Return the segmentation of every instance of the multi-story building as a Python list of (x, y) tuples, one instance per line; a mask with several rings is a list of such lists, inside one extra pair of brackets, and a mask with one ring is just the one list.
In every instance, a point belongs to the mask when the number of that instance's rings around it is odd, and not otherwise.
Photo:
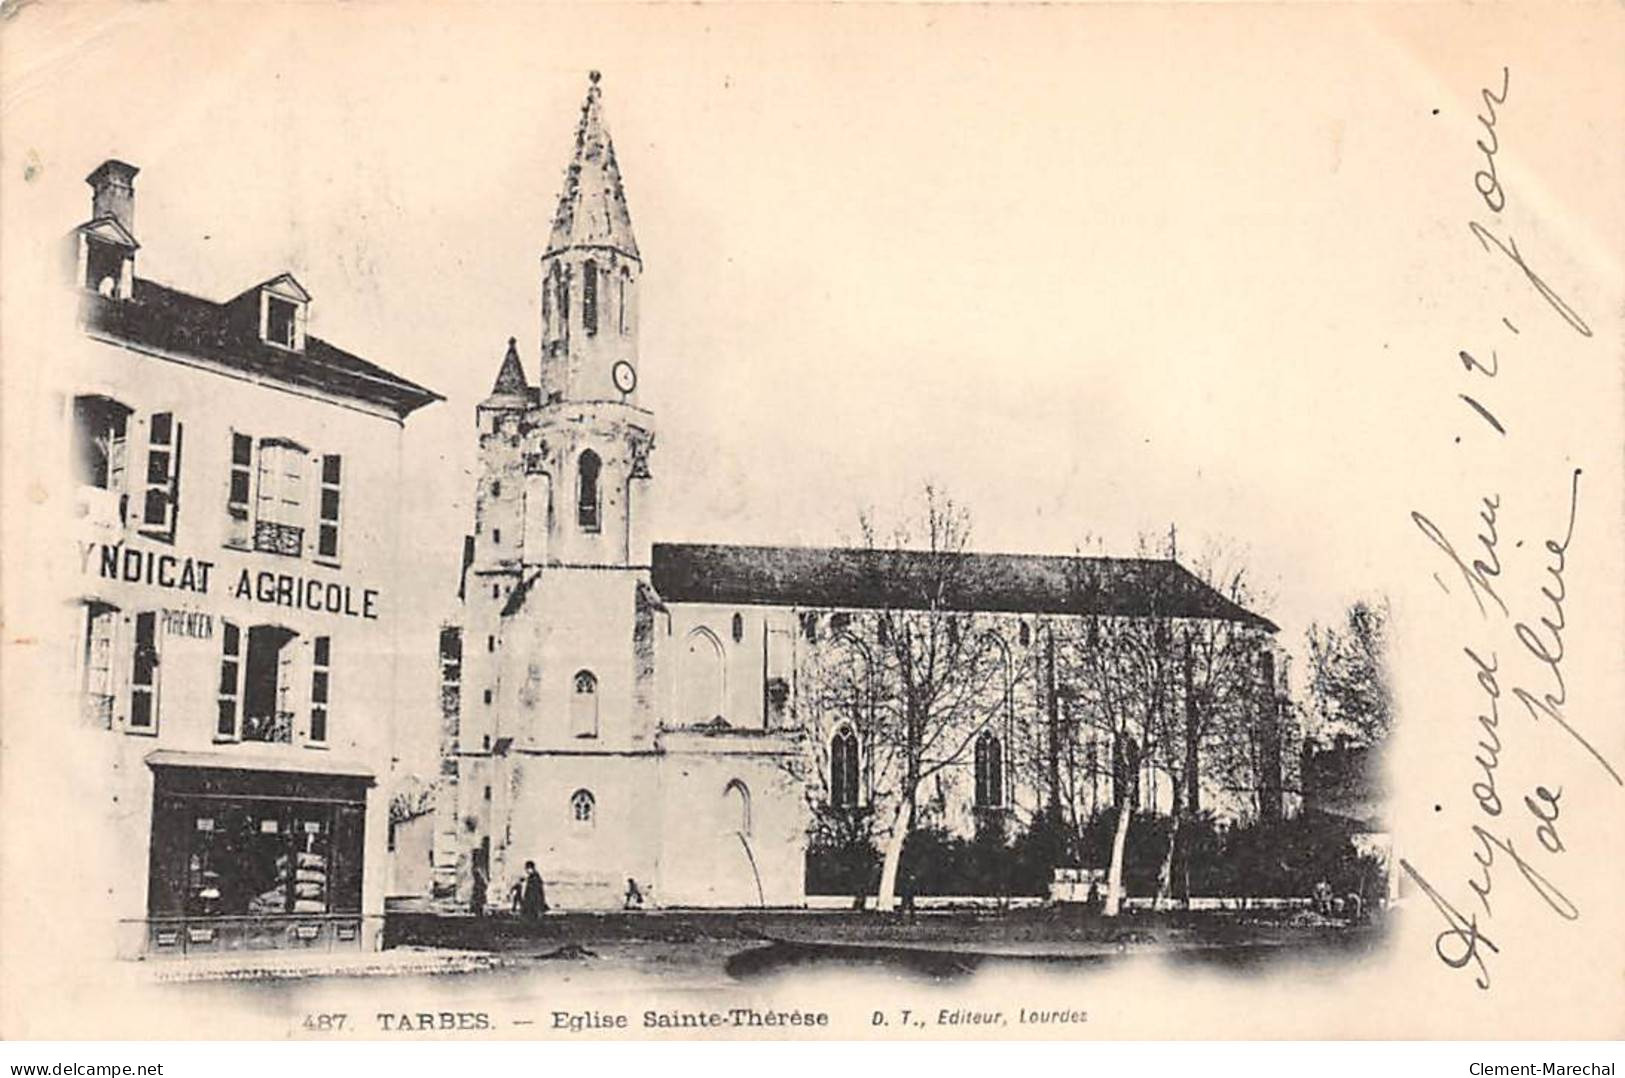
[(400, 451), (406, 417), (439, 396), (311, 333), (312, 296), (285, 272), (218, 303), (139, 275), (133, 165), (110, 159), (91, 174), (92, 218), (72, 232), (70, 253), (79, 322), (60, 347), (62, 434), (77, 568), (75, 669), (81, 745), (111, 831), (108, 906), (125, 953), (178, 953), (276, 947), (357, 948), (377, 945), (383, 910), (387, 813), (381, 791), (391, 765), (396, 640), (406, 611), (398, 578)]
[[(541, 265), (541, 353), (534, 383), (511, 338), (489, 395), (476, 409), (480, 461), (474, 533), (465, 554), (461, 619), (442, 633), (444, 785), (436, 838), (442, 889), (483, 879), (496, 902), (529, 859), (538, 863), (557, 906), (619, 906), (631, 894), (664, 906), (757, 906), (801, 903), (810, 826), (818, 819), (890, 819), (908, 785), (930, 821), (964, 832), (986, 819), (1021, 822), (1064, 802), (1076, 808), (1126, 795), (1191, 805), (1223, 781), (1182, 759), (1159, 768), (1177, 736), (1139, 750), (1161, 727), (1198, 733), (1221, 703), (1208, 690), (1219, 648), (1242, 697), (1221, 702), (1251, 732), (1234, 755), (1250, 757), (1249, 795), (1262, 814), (1281, 810), (1281, 752), (1270, 623), (1227, 600), (1172, 560), (977, 555), (951, 545), (925, 551), (778, 548), (654, 543), (650, 510), (656, 418), (641, 405), (638, 314), (644, 267), (594, 76)], [(1062, 691), (1079, 653), (1110, 646), (1144, 651), (1147, 689), (1131, 702)]]

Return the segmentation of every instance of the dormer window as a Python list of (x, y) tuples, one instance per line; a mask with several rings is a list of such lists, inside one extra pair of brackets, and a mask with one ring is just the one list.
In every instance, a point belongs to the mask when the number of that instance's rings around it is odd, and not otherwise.
[(107, 298), (115, 298), (120, 293), (120, 283), (127, 251), (114, 244), (86, 237), (85, 263), (86, 275), (83, 283), (85, 288)]
[(295, 332), (297, 307), (291, 302), (274, 296), (267, 298), (267, 326), (266, 337), (269, 342), (290, 349), (296, 347), (296, 337)]
[(284, 274), (260, 286), (259, 322), (261, 339), (269, 345), (301, 353), (305, 347), (305, 324), (308, 311), (309, 295), (291, 275)]
[(126, 229), (111, 218), (101, 218), (83, 225), (78, 231), (77, 282), (85, 290), (108, 299), (127, 300), (132, 296), (134, 256), (137, 245)]

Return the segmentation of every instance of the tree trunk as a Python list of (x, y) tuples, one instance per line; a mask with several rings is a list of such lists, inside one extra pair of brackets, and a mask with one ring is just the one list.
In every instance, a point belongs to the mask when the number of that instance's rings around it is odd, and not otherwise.
[(876, 907), (880, 912), (891, 913), (896, 907), (896, 886), (901, 854), (909, 829), (909, 798), (900, 799), (896, 818), (886, 848)]
[(1133, 809), (1132, 799), (1125, 796), (1119, 804), (1117, 825), (1115, 830), (1103, 916), (1114, 917), (1118, 915), (1123, 897), (1122, 874), (1129, 820)]
[(1159, 871), (1156, 895), (1153, 905), (1153, 909), (1160, 909), (1163, 902), (1171, 898), (1172, 869), (1177, 839), (1184, 813), (1177, 805), (1172, 817), (1169, 835), (1162, 863)]

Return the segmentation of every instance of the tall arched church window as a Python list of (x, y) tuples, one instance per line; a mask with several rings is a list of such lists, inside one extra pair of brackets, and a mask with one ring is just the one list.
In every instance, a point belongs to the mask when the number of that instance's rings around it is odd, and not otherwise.
[(830, 801), (833, 806), (839, 808), (849, 808), (858, 806), (859, 788), (859, 748), (857, 736), (851, 726), (843, 724), (832, 739), (830, 751)]
[(593, 828), (595, 821), (595, 800), (593, 794), (585, 789), (579, 789), (571, 795), (570, 801), (571, 823), (577, 829), (583, 830)]
[(598, 737), (599, 725), (598, 700), (598, 682), (594, 674), (585, 669), (574, 674), (570, 710), (571, 735), (580, 738)]
[(723, 655), (717, 639), (706, 629), (698, 628), (689, 633), (680, 656), (679, 680), (678, 721), (686, 723), (708, 722), (723, 715)]
[(748, 787), (739, 779), (733, 779), (726, 786), (724, 792), (724, 817), (730, 828), (747, 837), (752, 833), (751, 797)]
[(975, 747), (975, 803), (978, 808), (995, 808), (1003, 805), (1003, 771), (1002, 748), (998, 738), (992, 732), (984, 731), (977, 739)]
[(600, 484), (601, 460), (595, 452), (589, 449), (581, 453), (578, 464), (578, 524), (584, 531), (597, 532), (601, 525), (601, 503)]

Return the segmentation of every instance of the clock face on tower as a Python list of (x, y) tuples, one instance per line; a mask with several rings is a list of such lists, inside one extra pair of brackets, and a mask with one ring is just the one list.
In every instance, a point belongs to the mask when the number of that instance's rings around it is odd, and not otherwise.
[(631, 363), (623, 360), (616, 362), (612, 369), (612, 381), (617, 390), (623, 394), (629, 394), (635, 389), (637, 380), (636, 372)]

